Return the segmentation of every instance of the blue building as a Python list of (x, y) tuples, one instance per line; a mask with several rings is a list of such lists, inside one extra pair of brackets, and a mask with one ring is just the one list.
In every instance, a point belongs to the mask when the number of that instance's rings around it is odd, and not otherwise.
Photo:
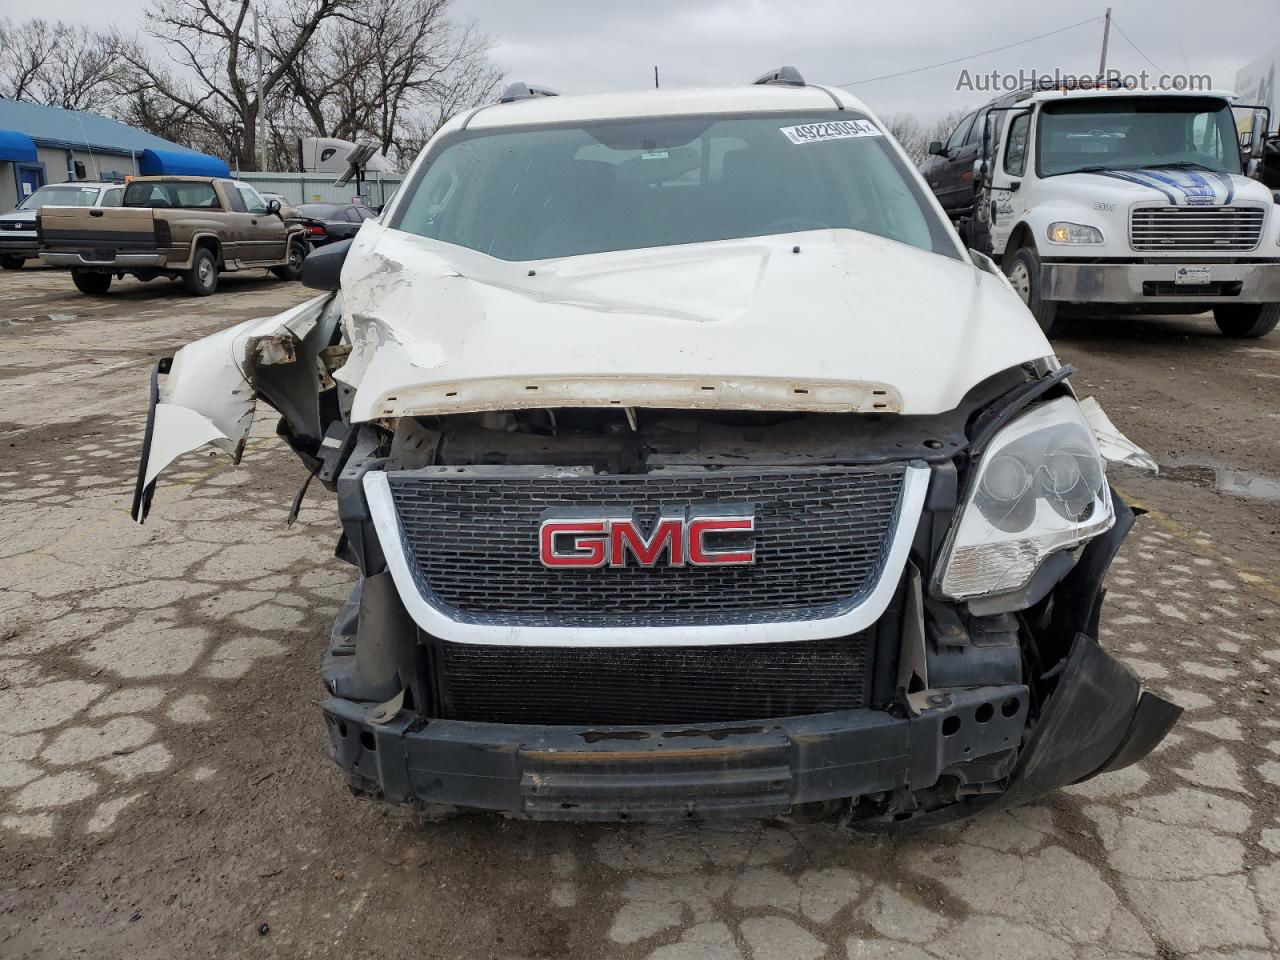
[(229, 176), (227, 163), (100, 115), (0, 98), (0, 213), (13, 209), (23, 198), (46, 183), (118, 179), (125, 176), (163, 174), (180, 175)]

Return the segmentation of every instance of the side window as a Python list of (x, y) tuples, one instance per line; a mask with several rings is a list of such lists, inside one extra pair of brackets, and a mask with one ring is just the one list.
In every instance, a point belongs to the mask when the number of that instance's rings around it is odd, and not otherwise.
[(983, 129), (986, 124), (988, 114), (985, 111), (978, 114), (965, 137), (964, 146), (980, 143)]
[(1021, 176), (1025, 174), (1031, 113), (1021, 113), (1011, 121), (1005, 151), (1003, 166), (1005, 173), (1014, 176)]
[(100, 205), (104, 207), (117, 207), (121, 205), (123, 191), (122, 187), (105, 190)]
[(950, 152), (957, 150), (963, 143), (967, 135), (973, 124), (976, 114), (970, 114), (961, 120), (951, 135), (946, 144), (946, 149)]
[(243, 196), (239, 189), (233, 186), (228, 190), (226, 182), (223, 182), (224, 192), (227, 196), (230, 207), (233, 211), (242, 213), (247, 212), (247, 207)]
[(355, 207), (348, 207), (343, 212), (343, 218), (349, 222), (359, 223), (363, 220), (359, 215)]
[(247, 212), (260, 214), (265, 213), (267, 208), (264, 202), (253, 187), (247, 184), (240, 183), (236, 183), (235, 186), (243, 200)]
[(377, 214), (371, 209), (363, 207), (356, 207), (355, 210), (360, 221), (376, 218)]

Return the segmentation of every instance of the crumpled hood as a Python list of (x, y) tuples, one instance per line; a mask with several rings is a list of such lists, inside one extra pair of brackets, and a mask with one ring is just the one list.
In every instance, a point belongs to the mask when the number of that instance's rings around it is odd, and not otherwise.
[(832, 230), (514, 264), (367, 222), (352, 246), (343, 271), (344, 324), (354, 349), (334, 378), (355, 389), (350, 418), (356, 422), (386, 417), (527, 407), (618, 405), (660, 407), (930, 413), (952, 410), (971, 387), (992, 374), (1053, 352), (1027, 310), (1003, 280), (966, 263), (854, 230)]
[(1242, 200), (1271, 204), (1272, 198), (1265, 186), (1244, 176), (1192, 169), (1151, 167), (1139, 169), (1129, 169), (1067, 174), (1052, 178), (1055, 191), (1075, 192), (1092, 203), (1100, 198), (1099, 189), (1106, 189), (1106, 199), (1123, 203), (1161, 201), (1177, 206), (1208, 206), (1223, 205)]

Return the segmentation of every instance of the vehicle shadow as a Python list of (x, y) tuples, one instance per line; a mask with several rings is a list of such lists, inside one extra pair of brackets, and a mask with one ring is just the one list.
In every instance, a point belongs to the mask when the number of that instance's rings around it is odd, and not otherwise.
[[(290, 284), (295, 282), (282, 280), (265, 271), (254, 270), (239, 274), (222, 274), (219, 278), (217, 291), (209, 298), (192, 296), (184, 290), (180, 281), (172, 281), (161, 278), (145, 282), (129, 278), (116, 281), (102, 298), (126, 301), (145, 301), (170, 297), (196, 303), (216, 302), (217, 297), (227, 293), (242, 292), (246, 293), (267, 289), (273, 286)], [(70, 287), (71, 281), (69, 275), (67, 281)]]
[(1200, 314), (1166, 315), (1145, 315), (1126, 313), (1102, 314), (1064, 313), (1060, 315), (1050, 338), (1053, 342), (1148, 343), (1171, 343), (1181, 340), (1216, 340), (1224, 345), (1254, 342), (1230, 340), (1222, 336), (1214, 321), (1212, 313), (1207, 312)]

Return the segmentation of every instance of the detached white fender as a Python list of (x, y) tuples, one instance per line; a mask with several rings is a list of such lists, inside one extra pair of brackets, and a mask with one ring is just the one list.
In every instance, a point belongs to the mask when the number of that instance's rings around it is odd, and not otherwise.
[[(327, 344), (341, 309), (335, 293), (312, 299), (275, 316), (250, 320), (196, 341), (180, 349), (172, 359), (161, 359), (152, 371), (150, 402), (131, 513), (138, 524), (146, 520), (158, 475), (179, 456), (208, 444), (213, 444), (239, 461), (252, 423), (258, 396), (258, 368), (305, 362), (314, 370), (318, 353)], [(167, 374), (162, 385), (159, 374)]]

